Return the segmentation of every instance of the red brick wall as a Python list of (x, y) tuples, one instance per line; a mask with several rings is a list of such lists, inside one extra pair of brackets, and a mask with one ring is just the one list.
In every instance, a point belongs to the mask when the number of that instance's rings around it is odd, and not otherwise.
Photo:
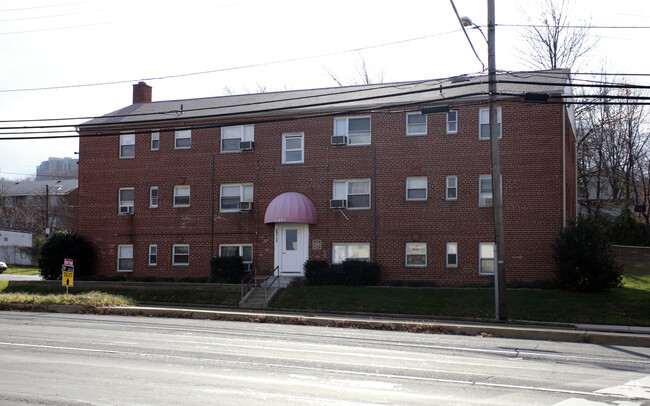
[[(254, 245), (254, 262), (260, 273), (270, 273), (274, 264), (274, 224), (264, 224), (265, 210), (272, 199), (284, 192), (299, 192), (310, 198), (317, 209), (318, 224), (310, 226), (310, 257), (331, 260), (333, 242), (370, 242), (372, 259), (381, 262), (384, 280), (432, 280), (441, 284), (492, 283), (493, 276), (478, 276), (478, 242), (493, 242), (492, 208), (478, 208), (479, 175), (490, 173), (489, 141), (478, 139), (478, 106), (459, 107), (458, 112), (458, 134), (445, 134), (445, 114), (428, 115), (428, 135), (406, 137), (405, 113), (384, 111), (372, 113), (372, 146), (330, 146), (334, 117), (314, 118), (255, 125), (255, 150), (238, 153), (220, 153), (220, 128), (192, 130), (192, 149), (173, 150), (174, 131), (161, 131), (159, 151), (150, 151), (150, 134), (137, 134), (135, 159), (119, 159), (119, 136), (82, 138), (80, 142), (79, 230), (93, 241), (98, 251), (96, 274), (111, 275), (116, 273), (117, 245), (134, 244), (134, 276), (201, 277), (209, 275), (212, 198), (214, 193), (214, 253), (218, 256), (219, 244), (250, 243)], [(562, 150), (562, 106), (504, 102), (501, 148), (507, 275), (509, 280), (533, 280), (551, 278), (554, 270), (550, 246), (563, 222), (563, 188), (567, 189), (566, 203), (575, 197), (575, 177), (567, 177), (563, 186), (562, 157), (572, 153)], [(371, 210), (329, 210), (333, 180), (371, 178)], [(219, 186), (226, 183), (254, 183), (254, 210), (250, 213), (219, 213)], [(304, 131), (304, 165), (282, 165), (282, 133)], [(405, 267), (405, 246), (406, 242), (427, 242), (427, 261), (426, 268)], [(406, 201), (406, 179), (410, 176), (427, 176), (429, 198), (425, 201)], [(118, 191), (120, 187), (135, 187), (135, 208), (133, 216), (118, 216)], [(191, 207), (172, 208), (173, 185), (191, 185)], [(171, 266), (172, 246), (176, 243), (190, 244), (190, 266)], [(445, 180), (448, 175), (458, 175), (458, 201), (445, 201)], [(458, 242), (458, 268), (445, 268), (446, 242)], [(158, 244), (158, 266), (148, 267), (148, 244)], [(159, 187), (159, 208), (149, 209), (149, 186)], [(311, 250), (314, 238), (322, 241), (322, 250)], [(211, 170), (213, 156), (215, 165), (213, 191)], [(574, 173), (576, 169), (567, 167), (566, 173)]]

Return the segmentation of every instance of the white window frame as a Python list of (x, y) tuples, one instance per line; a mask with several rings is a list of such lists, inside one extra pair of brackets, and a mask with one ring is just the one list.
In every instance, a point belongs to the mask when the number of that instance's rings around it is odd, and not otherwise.
[[(332, 243), (332, 263), (337, 264), (341, 263), (347, 259), (370, 260), (370, 243)], [(369, 256), (365, 257), (355, 256), (350, 256), (355, 253), (350, 250), (354, 248), (367, 250)], [(344, 248), (344, 256), (337, 259), (336, 252), (337, 254), (337, 247), (339, 252)]]
[[(174, 147), (174, 149), (190, 149), (191, 147), (192, 131), (191, 129), (181, 129), (179, 130), (175, 130)], [(179, 142), (183, 141), (181, 140), (189, 140), (189, 144), (187, 145), (180, 145), (179, 147)]]
[[(333, 199), (343, 199), (347, 201), (347, 208), (353, 210), (363, 210), (370, 209), (372, 205), (371, 183), (370, 179), (349, 179), (345, 180), (333, 180)], [(367, 192), (368, 200), (368, 206), (350, 207), (350, 196), (365, 196), (367, 193), (351, 193), (350, 188), (351, 184), (356, 183), (360, 183), (362, 182), (367, 183), (368, 193)]]
[[(446, 177), (446, 200), (452, 201), (453, 200), (457, 200), (458, 198), (458, 176), (456, 175), (450, 175)], [(454, 196), (451, 196), (450, 193), (451, 190), (454, 190)]]
[[(496, 248), (495, 243), (491, 242), (480, 242), (479, 245), (479, 275), (494, 275), (494, 271), (496, 268)], [(483, 266), (483, 260), (493, 260), (493, 272), (484, 271)]]
[[(135, 133), (127, 133), (123, 134), (120, 134), (120, 138), (119, 159), (131, 159), (135, 158)], [(124, 150), (125, 147), (132, 147), (132, 154), (126, 154)]]
[[(489, 108), (481, 108), (479, 111), (479, 127), (478, 138), (481, 140), (490, 140), (489, 133)], [(502, 112), (501, 107), (497, 107), (497, 121), (499, 130), (499, 134), (498, 138), (501, 139), (502, 137)], [(487, 126), (486, 134), (488, 135), (487, 137), (483, 136), (483, 132), (482, 129), (486, 127), (483, 126)]]
[[(423, 242), (414, 242), (410, 243), (406, 243), (406, 247), (405, 264), (408, 267), (418, 267), (422, 268), (427, 266), (427, 244)], [(413, 263), (411, 259), (417, 256), (424, 256), (424, 263)], [(410, 250), (418, 247), (424, 247), (424, 253), (417, 253)]]
[(160, 135), (159, 131), (152, 131), (151, 134), (151, 143), (150, 147), (151, 151), (155, 151), (159, 150), (160, 146)]
[[(406, 201), (426, 201), (428, 198), (428, 177), (406, 177)], [(424, 189), (425, 197), (409, 197), (409, 192), (413, 190), (413, 191), (417, 190), (421, 190)], [(424, 182), (424, 188), (420, 187), (422, 182)]]
[[(150, 203), (149, 207), (152, 208), (158, 208), (159, 202), (159, 190), (157, 186), (151, 186), (150, 189), (149, 197)], [(155, 193), (155, 198), (154, 195), (154, 191)]]
[[(118, 214), (125, 215), (134, 213), (135, 191), (134, 187), (128, 187), (124, 188), (120, 188), (118, 192)], [(125, 191), (129, 191), (129, 190), (133, 192), (133, 200), (122, 200), (122, 192)], [(130, 213), (123, 213), (122, 211), (122, 207), (130, 207)]]
[[(189, 207), (191, 202), (191, 190), (190, 185), (174, 185), (173, 203), (173, 207)], [(187, 203), (178, 203), (177, 199), (183, 199), (187, 197)]]
[[(134, 252), (132, 244), (122, 244), (117, 246), (117, 262), (116, 266), (117, 268), (117, 272), (133, 272), (133, 268)], [(122, 260), (130, 260), (130, 269), (128, 268), (121, 269), (122, 264), (121, 263)], [(124, 256), (130, 251), (130, 256)]]
[[(334, 136), (346, 136), (347, 141), (347, 145), (371, 145), (372, 141), (372, 125), (370, 116), (356, 116), (352, 117), (347, 117), (335, 118), (334, 123)], [(368, 119), (368, 129), (363, 131), (350, 131), (350, 120), (363, 120)], [(357, 138), (362, 138), (368, 138), (367, 142), (357, 140)], [(367, 133), (367, 135), (363, 134)]]
[[(446, 253), (445, 260), (447, 269), (448, 268), (457, 268), (458, 266), (458, 257), (459, 259), (458, 250), (458, 243), (456, 242), (448, 242), (446, 245)], [(452, 254), (455, 258), (455, 263), (450, 263), (449, 259)]]
[[(446, 115), (446, 133), (449, 134), (457, 134), (458, 132), (458, 110), (450, 110)], [(454, 115), (454, 120), (451, 120), (451, 115)], [(452, 127), (453, 124), (453, 129)]]
[[(222, 184), (220, 187), (220, 199), (219, 197), (220, 212), (236, 212), (240, 211), (239, 207), (233, 208), (223, 208), (224, 187), (231, 189), (238, 187), (239, 189), (239, 202), (253, 202), (254, 190), (253, 183), (240, 183), (238, 184)], [(233, 194), (230, 194), (225, 196), (228, 197), (233, 198), (237, 195)]]
[[(304, 132), (297, 132), (293, 133), (284, 133), (282, 140), (282, 164), (297, 164), (304, 163)], [(299, 138), (300, 142), (300, 148), (289, 148), (288, 143), (289, 140), (294, 140)], [(294, 153), (299, 151), (300, 155), (299, 160), (289, 160), (287, 157), (287, 153)]]
[[(491, 175), (480, 175), (479, 178), (479, 207), (492, 207), (493, 204), (489, 204), (485, 203), (485, 199), (490, 198), (488, 199), (493, 199), (493, 195)], [(482, 187), (483, 180), (489, 180), (490, 189), (489, 193), (483, 190)], [(500, 177), (500, 182), (502, 186), (502, 177)], [(501, 186), (501, 193), (503, 189)]]
[(158, 252), (158, 248), (157, 244), (151, 244), (149, 245), (148, 256), (148, 262), (149, 266), (156, 266), (157, 264)]
[[(241, 152), (239, 147), (239, 143), (247, 141), (254, 142), (254, 125), (250, 124), (251, 125), (239, 125), (223, 127), (222, 126), (221, 130), (220, 152), (225, 153)], [(226, 149), (224, 147), (224, 140), (234, 140), (234, 138), (238, 140), (235, 148), (230, 147)]]
[[(427, 116), (419, 112), (410, 112), (412, 113), (407, 113), (406, 118), (406, 136), (418, 136), (427, 135), (428, 127), (428, 120)], [(424, 118), (424, 123), (410, 123), (409, 118), (416, 116)], [(422, 127), (420, 126), (424, 126), (424, 130), (417, 131), (417, 128)]]
[[(174, 244), (172, 250), (172, 266), (189, 266), (190, 260), (189, 261), (190, 255), (190, 245), (188, 244)], [(187, 262), (177, 262), (177, 255), (179, 256), (187, 256)], [(177, 249), (181, 249), (186, 247), (187, 249), (187, 253), (179, 253), (177, 254)]]
[[(253, 244), (219, 244), (219, 255), (223, 257), (222, 248), (238, 248), (238, 255), (242, 257), (242, 262), (245, 264), (252, 264), (253, 260)], [(250, 248), (250, 259), (245, 258), (244, 253), (244, 248)]]

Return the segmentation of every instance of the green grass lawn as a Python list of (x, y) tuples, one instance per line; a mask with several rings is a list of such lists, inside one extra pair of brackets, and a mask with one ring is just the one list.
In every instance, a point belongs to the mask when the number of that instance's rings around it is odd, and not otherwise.
[[(397, 314), (447, 319), (494, 319), (494, 289), (411, 288), (395, 287), (296, 286), (283, 290), (271, 306), (276, 309), (287, 309), (319, 312)], [(598, 293), (588, 293), (572, 292), (554, 289), (508, 289), (509, 319), (549, 322), (619, 324), (650, 326), (650, 249), (617, 249), (618, 256), (624, 267), (623, 287)], [(138, 303), (162, 303), (211, 305), (237, 307), (239, 299), (239, 292), (214, 290), (165, 290), (152, 288), (145, 289), (112, 288), (108, 293), (121, 296)], [(7, 288), (6, 282), (0, 282), (0, 302), (5, 295), (23, 292), (28, 294), (61, 295), (63, 287), (23, 287)], [(39, 274), (36, 268), (12, 267), (6, 272), (17, 274)], [(69, 296), (87, 294), (90, 292), (72, 287)]]
[(2, 274), (24, 275), (39, 275), (40, 273), (38, 268), (36, 267), (30, 266), (12, 265), (8, 265), (8, 269)]
[[(572, 292), (554, 289), (508, 289), (509, 319), (551, 322), (616, 324), (650, 326), (650, 249), (622, 249), (615, 249), (624, 267), (623, 287), (598, 293), (588, 293)], [(282, 291), (273, 304), (274, 308), (298, 309), (325, 312), (343, 312), (389, 313), (444, 318), (494, 319), (494, 289), (410, 288), (306, 286), (289, 288)]]

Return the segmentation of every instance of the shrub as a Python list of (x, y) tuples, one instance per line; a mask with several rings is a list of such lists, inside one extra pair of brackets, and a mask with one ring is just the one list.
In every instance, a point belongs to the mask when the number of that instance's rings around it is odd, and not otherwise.
[(80, 280), (85, 280), (89, 279), (92, 272), (92, 266), (94, 259), (94, 250), (92, 244), (82, 236), (68, 231), (56, 231), (44, 242), (40, 249), (38, 260), (41, 276), (47, 280), (55, 280), (61, 278), (64, 259), (68, 258), (74, 260), (74, 278)]
[(230, 283), (240, 283), (242, 279), (243, 262), (241, 256), (225, 256), (221, 257), (215, 257), (210, 260), (211, 274), (211, 282)]
[(337, 285), (362, 286), (375, 285), (379, 283), (381, 273), (379, 264), (361, 260), (348, 259), (339, 264), (335, 264), (329, 265), (325, 260), (307, 260), (304, 266), (307, 285)]
[(612, 220), (609, 226), (609, 233), (612, 243), (626, 245), (634, 245), (643, 246), (648, 245), (648, 228), (644, 223), (640, 222), (628, 208), (625, 208), (621, 213)]
[(305, 281), (307, 285), (326, 285), (329, 277), (328, 273), (329, 271), (329, 265), (327, 261), (323, 260), (315, 260), (307, 260), (303, 266), (305, 274)]
[(601, 224), (592, 216), (571, 221), (567, 227), (561, 231), (553, 246), (558, 281), (560, 285), (568, 289), (582, 291), (601, 291), (605, 289), (619, 287), (622, 280), (622, 265), (616, 260), (609, 240)]

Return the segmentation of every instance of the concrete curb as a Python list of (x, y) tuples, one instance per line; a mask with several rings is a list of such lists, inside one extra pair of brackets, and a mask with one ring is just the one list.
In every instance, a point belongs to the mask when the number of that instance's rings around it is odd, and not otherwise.
[[(591, 343), (595, 344), (650, 347), (650, 334), (630, 333), (622, 331), (597, 331), (605, 326), (594, 326), (595, 330), (590, 330), (588, 326), (584, 326), (580, 329), (564, 327), (551, 327), (532, 325), (453, 322), (446, 321), (424, 320), (414, 321), (384, 318), (335, 316), (329, 315), (313, 315), (227, 310), (201, 309), (174, 307), (131, 306), (94, 308), (77, 305), (40, 305), (22, 304), (11, 306), (11, 310), (45, 312), (115, 315), (128, 316), (203, 319), (264, 323), (306, 325), (343, 328), (354, 328), (436, 334), (449, 334), (553, 341)], [(611, 326), (616, 329), (621, 330), (620, 326)]]
[(262, 323), (295, 324), (334, 327), (339, 327), (418, 332), (423, 333), (491, 336), (509, 338), (590, 343), (608, 345), (620, 345), (650, 347), (650, 334), (597, 331), (585, 329), (577, 329), (522, 325), (503, 324), (426, 321), (407, 321), (403, 320), (366, 317), (354, 317), (290, 314), (261, 312), (251, 312), (228, 310), (212, 310), (160, 307), (142, 307), (113, 307), (100, 309), (102, 314), (160, 317), (172, 317), (254, 322)]

